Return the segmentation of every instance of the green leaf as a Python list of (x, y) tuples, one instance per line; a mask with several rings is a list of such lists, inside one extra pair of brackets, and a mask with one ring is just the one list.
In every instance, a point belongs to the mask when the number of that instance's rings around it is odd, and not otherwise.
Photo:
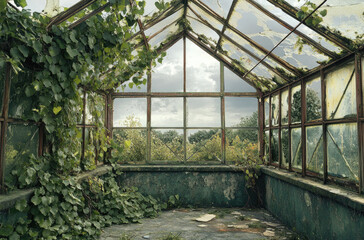
[(28, 57), (29, 53), (29, 51), (28, 47), (27, 47), (23, 45), (19, 45), (18, 47), (20, 51), (23, 55), (24, 57)]
[(18, 48), (17, 47), (13, 47), (12, 49), (11, 47), (10, 53), (13, 58), (16, 58), (21, 59), (22, 57), (22, 56)]
[(125, 140), (124, 142), (124, 146), (127, 148), (129, 148), (131, 144), (131, 141), (129, 140)]
[(39, 205), (41, 202), (41, 198), (37, 195), (36, 195), (32, 197), (31, 202), (35, 205)]
[(0, 0), (0, 12), (3, 12), (6, 8), (7, 4), (7, 0)]
[(0, 227), (0, 236), (3, 237), (8, 237), (12, 234), (14, 230), (13, 226), (9, 225), (4, 225)]
[(48, 44), (51, 43), (52, 39), (50, 36), (46, 35), (42, 35), (42, 38), (44, 42)]
[(71, 58), (73, 58), (78, 55), (78, 51), (75, 49), (73, 49), (68, 45), (66, 48), (67, 53), (69, 54)]
[(24, 199), (17, 201), (15, 205), (15, 208), (19, 211), (21, 212), (24, 211), (24, 210), (27, 206), (27, 201)]
[(14, 0), (15, 4), (18, 6), (23, 7), (23, 8), (27, 6), (27, 4), (26, 0)]
[(57, 56), (60, 52), (60, 49), (57, 47), (52, 46), (52, 47), (49, 48), (49, 52), (52, 57), (53, 57)]
[(35, 92), (35, 91), (34, 87), (28, 86), (27, 86), (25, 90), (25, 93), (27, 97), (33, 96)]
[(43, 47), (40, 41), (36, 40), (32, 42), (34, 43), (32, 44), (34, 49), (35, 49), (37, 53), (41, 53)]
[(53, 108), (53, 112), (56, 116), (62, 109), (62, 107), (60, 106), (56, 107)]
[(325, 10), (320, 11), (320, 15), (323, 17), (325, 17), (327, 14), (327, 9), (323, 9)]
[(73, 42), (77, 43), (78, 41), (76, 38), (76, 32), (75, 31), (71, 31), (70, 36), (70, 38)]

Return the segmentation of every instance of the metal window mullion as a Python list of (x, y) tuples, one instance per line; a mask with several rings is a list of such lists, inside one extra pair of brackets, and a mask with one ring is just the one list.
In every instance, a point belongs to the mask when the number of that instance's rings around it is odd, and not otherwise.
[(10, 63), (8, 63), (7, 65), (6, 63), (5, 80), (3, 104), (3, 110), (2, 112), (4, 120), (2, 124), (1, 123), (0, 148), (0, 193), (3, 193), (5, 190), (5, 182), (4, 178), (5, 168), (5, 155), (6, 135), (7, 125), (8, 115), (9, 101), (10, 103), (9, 97), (10, 99), (10, 84), (11, 70)]
[(226, 164), (226, 142), (225, 115), (225, 101), (224, 90), (225, 92), (224, 85), (224, 65), (221, 61), (220, 63), (220, 84), (221, 102), (221, 130), (222, 128), (221, 135), (221, 141), (222, 159), (222, 163)]
[(323, 177), (323, 181), (324, 185), (327, 181), (328, 175), (328, 160), (327, 155), (328, 157), (327, 149), (328, 151), (327, 144), (327, 136), (326, 131), (327, 133), (326, 114), (326, 90), (325, 73), (322, 67), (320, 71), (321, 85), (321, 92), (322, 100), (321, 98), (322, 104), (322, 119), (323, 139), (323, 158), (324, 156), (323, 163), (323, 172), (324, 172)]
[(85, 131), (86, 119), (86, 100), (86, 92), (87, 91), (83, 90), (83, 102), (82, 119), (82, 133), (81, 154), (81, 168), (84, 169), (84, 165), (85, 147), (85, 141), (86, 135)]
[(356, 99), (357, 117), (358, 139), (359, 153), (358, 151), (359, 171), (359, 193), (362, 193), (364, 189), (363, 190), (364, 182), (364, 169), (363, 148), (363, 128), (362, 124), (361, 119), (363, 115), (363, 100), (362, 95), (363, 97), (362, 88), (362, 71), (363, 71), (361, 63), (361, 55), (362, 54), (358, 53), (355, 56), (355, 60), (356, 82)]
[(292, 99), (292, 86), (289, 86), (288, 91), (288, 126), (288, 167), (289, 171), (292, 171), (292, 164), (291, 151), (292, 153), (291, 146), (292, 148), (291, 139), (291, 128), (292, 130), (291, 121), (291, 117)]
[(278, 160), (279, 168), (281, 168), (282, 156), (282, 151), (281, 134), (282, 129), (281, 126), (281, 109), (282, 101), (281, 94), (282, 96), (282, 91), (280, 91), (279, 94), (279, 104), (278, 109), (279, 107), (278, 114), (278, 128), (279, 126), (278, 135)]
[(304, 177), (306, 174), (306, 130), (305, 126), (306, 118), (306, 97), (305, 81), (302, 80), (301, 83), (301, 138), (302, 158), (302, 176)]
[(268, 133), (269, 140), (268, 138), (269, 146), (269, 164), (273, 163), (272, 162), (272, 151), (271, 140), (272, 132), (271, 134), (272, 122), (272, 117), (271, 119), (272, 113), (272, 109), (271, 104), (272, 100), (272, 96), (270, 93), (269, 98), (269, 135)]
[(258, 127), (259, 135), (258, 133), (260, 147), (259, 145), (260, 153), (260, 158), (264, 164), (264, 140), (265, 122), (265, 108), (264, 99), (262, 96), (262, 94), (260, 94), (259, 98), (258, 111), (259, 115), (258, 122)]
[[(183, 124), (184, 130), (183, 128), (184, 134), (184, 163), (186, 163), (187, 159), (187, 99), (185, 95), (183, 98)], [(184, 34), (183, 39), (183, 92), (186, 93), (186, 37)]]
[[(146, 163), (151, 162), (151, 143), (152, 139), (151, 132), (151, 97), (149, 94), (147, 97), (147, 150)], [(150, 94), (151, 92), (152, 79), (151, 78), (151, 73), (148, 73), (147, 80), (147, 93)]]

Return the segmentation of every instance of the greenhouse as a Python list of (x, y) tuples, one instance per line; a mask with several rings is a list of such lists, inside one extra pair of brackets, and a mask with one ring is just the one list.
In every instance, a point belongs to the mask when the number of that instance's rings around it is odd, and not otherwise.
[(283, 239), (364, 239), (364, 0), (49, 0), (0, 0), (0, 239)]

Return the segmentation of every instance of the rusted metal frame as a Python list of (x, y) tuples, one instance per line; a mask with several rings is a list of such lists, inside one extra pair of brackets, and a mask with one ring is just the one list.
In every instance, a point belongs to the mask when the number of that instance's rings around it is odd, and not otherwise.
[(110, 6), (110, 2), (109, 2), (104, 5), (91, 12), (92, 13), (88, 14), (80, 19), (73, 23), (69, 26), (69, 29), (72, 29), (85, 21), (95, 15), (96, 15), (104, 10), (108, 7)]
[(84, 171), (84, 162), (85, 150), (85, 146), (86, 130), (84, 126), (86, 125), (86, 102), (87, 104), (86, 97), (87, 97), (86, 92), (87, 91), (83, 90), (83, 102), (82, 119), (82, 135), (81, 152), (81, 167)]
[[(262, 58), (260, 62), (258, 62), (247, 74), (251, 71), (257, 66), (260, 64), (260, 63), (262, 61), (270, 55), (272, 55), (274, 50), (283, 42), (296, 30), (299, 26), (316, 12), (327, 0), (325, 0), (318, 6), (309, 14), (303, 19), (300, 22), (297, 26), (293, 29), (279, 42)], [(299, 72), (298, 75), (300, 75)], [(291, 66), (293, 67), (292, 64)]]
[[(186, 163), (187, 159), (187, 98), (185, 97), (183, 97), (183, 120), (184, 138), (184, 163)], [(186, 71), (186, 60), (187, 62), (186, 55), (186, 37), (184, 34), (183, 39), (183, 92), (186, 93), (187, 86)]]
[(301, 80), (301, 140), (302, 160), (302, 177), (305, 177), (306, 173), (306, 129), (305, 125), (306, 121), (306, 107), (307, 109), (306, 102), (306, 94), (305, 81)]
[(6, 135), (7, 125), (8, 113), (10, 93), (10, 86), (11, 68), (10, 63), (7, 63), (5, 69), (5, 79), (3, 97), (3, 104), (2, 115), (4, 119), (5, 120), (1, 123), (0, 142), (0, 193), (5, 192), (5, 181), (4, 177), (5, 173), (5, 155)]
[(57, 25), (61, 23), (71, 17), (78, 13), (97, 1), (98, 0), (83, 0), (85, 1), (80, 1), (65, 11), (52, 18), (46, 27), (48, 31), (53, 25)]
[(327, 183), (328, 175), (328, 155), (327, 150), (328, 152), (327, 143), (327, 133), (326, 114), (326, 90), (325, 73), (323, 68), (322, 67), (320, 71), (321, 85), (321, 93), (322, 99), (321, 103), (322, 109), (322, 116), (323, 136), (323, 152), (324, 156), (323, 163), (323, 183), (325, 184)]
[[(219, 97), (221, 96), (220, 92), (205, 92), (207, 93), (199, 92), (182, 92), (166, 93), (160, 92), (142, 93), (134, 92), (136, 93), (129, 92), (127, 93), (113, 93), (112, 96), (115, 97), (121, 98), (132, 97), (146, 97), (146, 96), (167, 98), (170, 97)], [(254, 92), (249, 92), (243, 93), (235, 92), (233, 93), (225, 93), (224, 92), (225, 96), (246, 97), (257, 97), (260, 95)]]
[[(295, 33), (302, 38), (308, 42), (317, 49), (322, 52), (326, 55), (332, 58), (337, 58), (338, 56), (339, 55), (334, 52), (333, 52), (324, 47), (319, 43), (314, 40), (307, 35), (297, 29), (293, 32)], [(254, 0), (247, 0), (247, 2), (248, 2), (266, 15), (274, 20), (284, 27), (291, 31), (295, 28), (269, 11), (262, 6)]]
[(360, 52), (355, 55), (355, 61), (356, 83), (356, 99), (357, 117), (358, 139), (359, 153), (358, 151), (359, 159), (358, 157), (359, 163), (359, 190), (358, 188), (360, 195), (363, 191), (364, 181), (364, 160), (363, 155), (364, 157), (363, 150), (364, 146), (363, 141), (363, 124), (360, 119), (362, 118), (363, 114), (363, 106), (362, 79), (363, 81), (362, 76), (363, 71), (362, 66), (361, 60), (362, 61)]
[(258, 124), (258, 128), (259, 132), (258, 137), (259, 135), (259, 141), (260, 147), (259, 145), (260, 153), (260, 158), (263, 163), (264, 161), (264, 136), (265, 118), (265, 111), (264, 100), (261, 93), (259, 97), (258, 114), (259, 112)]
[(221, 101), (221, 145), (222, 157), (221, 161), (224, 165), (226, 162), (226, 138), (225, 119), (225, 98), (224, 91), (225, 93), (224, 82), (224, 65), (221, 61), (220, 63), (220, 91), (221, 97), (220, 95)]
[(146, 38), (144, 39), (148, 42), (160, 33), (162, 32), (174, 24), (175, 24), (182, 18), (184, 17), (182, 17), (177, 19), (176, 20), (169, 24), (163, 27), (163, 28), (156, 32), (148, 38), (148, 41)]
[[(223, 37), (225, 38), (235, 45), (237, 47), (255, 59), (255, 60), (260, 61), (260, 58), (250, 51), (242, 46), (234, 40), (227, 36), (221, 31), (220, 31), (214, 27), (191, 8), (189, 7), (190, 10), (199, 18), (201, 23), (205, 25), (217, 33), (220, 37), (219, 42)], [(275, 73), (279, 76), (285, 81), (288, 82), (290, 81), (287, 77), (264, 61), (260, 62), (266, 67)], [(278, 85), (282, 85), (272, 79), (270, 79)], [(217, 46), (214, 52), (215, 52), (216, 55), (218, 47)], [(224, 55), (228, 57), (228, 56), (224, 54)]]
[(176, 5), (169, 8), (164, 11), (158, 16), (152, 20), (148, 21), (147, 22), (144, 26), (144, 31), (150, 28), (167, 18), (175, 13), (184, 7), (183, 4), (176, 4)]
[(291, 115), (292, 101), (292, 86), (289, 86), (288, 89), (288, 100), (289, 98), (288, 105), (288, 170), (291, 171), (292, 171), (292, 156), (291, 158), (292, 153), (291, 134), (292, 125), (291, 124)]
[(188, 0), (193, 3), (208, 14), (212, 17), (214, 18), (223, 24), (224, 24), (224, 20), (225, 21), (223, 17), (222, 17), (213, 10), (207, 5), (204, 3), (200, 1), (192, 0)]
[[(234, 66), (233, 66), (228, 62), (221, 58), (218, 58), (219, 57), (215, 55), (211, 49), (207, 47), (200, 43), (200, 41), (193, 36), (188, 32), (186, 34), (187, 37), (201, 48), (215, 58), (219, 59), (217, 60), (220, 61), (221, 61), (226, 65), (230, 66), (230, 69), (240, 77), (244, 80), (250, 85), (256, 89), (258, 90), (258, 89), (255, 85), (255, 84), (245, 77), (243, 77), (240, 71), (236, 71)], [(261, 83), (264, 85), (266, 84)]]
[[(349, 52), (351, 52), (349, 45), (346, 41), (352, 41), (348, 39), (343, 40), (342, 37), (335, 34), (330, 31), (323, 26), (318, 27), (312, 26), (305, 24), (309, 28), (327, 39), (331, 41), (345, 50)], [(299, 11), (298, 10), (285, 1), (268, 0), (269, 2), (284, 11), (284, 12), (298, 21), (300, 21), (295, 14)]]
[(268, 139), (269, 143), (269, 164), (272, 164), (272, 147), (271, 143), (272, 131), (272, 106), (271, 108), (272, 102), (272, 95), (269, 95), (269, 135), (268, 133), (269, 141)]
[[(293, 86), (298, 84), (302, 79), (305, 81), (310, 80), (310, 77), (317, 74), (321, 71), (321, 68), (319, 67), (314, 71), (310, 72), (293, 81), (288, 83), (283, 86), (277, 88), (272, 91), (266, 93), (264, 96), (268, 95), (272, 93), (275, 93), (284, 88), (288, 86)], [(322, 68), (325, 72), (331, 70), (331, 68), (337, 67), (348, 62), (353, 59), (355, 55), (354, 53), (350, 53), (345, 56), (339, 59), (335, 60), (328, 64), (324, 66), (322, 66)]]
[[(147, 39), (144, 32), (144, 26), (139, 17), (137, 20), (137, 21), (141, 34), (143, 38), (146, 49), (149, 50), (148, 40)], [(130, 3), (132, 7), (135, 7), (135, 0), (131, 0)]]
[(281, 94), (282, 96), (282, 91), (280, 91), (279, 94), (279, 108), (278, 106), (279, 111), (278, 116), (278, 129), (279, 127), (278, 134), (278, 160), (279, 168), (281, 168), (282, 162), (282, 150), (281, 133), (282, 129), (281, 119), (282, 101), (282, 99)]
[[(147, 136), (147, 151), (146, 161), (147, 163), (151, 162), (151, 151), (152, 139), (151, 120), (151, 96), (147, 96)], [(150, 93), (151, 91), (152, 84), (151, 73), (148, 73), (147, 78), (147, 93)]]
[(223, 28), (222, 28), (220, 37), (217, 44), (216, 43), (216, 48), (215, 53), (216, 53), (218, 49), (221, 44), (222, 40), (222, 37), (225, 31), (226, 31), (227, 25), (229, 22), (233, 12), (237, 3), (237, 0), (233, 0), (232, 4), (229, 11), (226, 19), (224, 25), (223, 23)]

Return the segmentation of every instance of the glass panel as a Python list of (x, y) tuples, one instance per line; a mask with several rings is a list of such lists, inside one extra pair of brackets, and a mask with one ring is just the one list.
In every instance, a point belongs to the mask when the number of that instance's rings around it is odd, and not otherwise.
[(329, 125), (327, 129), (328, 153), (328, 171), (329, 175), (355, 181), (359, 181), (359, 167), (358, 146), (358, 142), (357, 123), (351, 123), (349, 124), (341, 124)]
[(95, 93), (90, 93), (86, 95), (86, 124), (95, 124), (98, 122), (103, 125), (105, 118), (105, 101), (104, 97)]
[(271, 100), (271, 106), (272, 110), (271, 108), (272, 118), (272, 124), (273, 126), (277, 126), (279, 122), (279, 95), (274, 95)]
[(225, 92), (256, 92), (256, 90), (255, 88), (251, 86), (241, 78), (238, 76), (236, 74), (226, 67), (224, 67), (224, 78), (225, 88)]
[[(149, 0), (145, 1), (144, 15), (147, 16), (145, 15), (150, 15), (150, 16), (157, 11), (158, 11), (158, 10), (155, 5), (156, 2), (158, 2), (158, 0)], [(171, 2), (171, 0), (164, 0), (165, 3)]]
[(179, 41), (171, 47), (166, 51), (167, 54), (162, 63), (153, 68), (151, 90), (154, 92), (179, 92), (183, 91), (183, 41)]
[(306, 143), (306, 162), (307, 170), (318, 173), (323, 174), (323, 162), (324, 158), (323, 153), (323, 133), (322, 126), (314, 126), (312, 127), (307, 127), (306, 130), (306, 134), (307, 138)]
[(183, 98), (152, 98), (151, 107), (151, 127), (183, 127)]
[(277, 129), (273, 129), (275, 130), (272, 130), (271, 140), (271, 144), (272, 162), (278, 164), (279, 160), (279, 139), (278, 141), (279, 134), (279, 130)]
[[(136, 78), (135, 80), (138, 84), (138, 85), (133, 82), (133, 78), (134, 76), (129, 80), (125, 82), (118, 88), (117, 88), (116, 92), (146, 92), (147, 90), (147, 75), (145, 74), (141, 77), (140, 81), (136, 75), (135, 78)], [(140, 84), (139, 84), (138, 80), (139, 81), (145, 82)], [(157, 68), (152, 68), (155, 69)]]
[(113, 127), (145, 127), (147, 120), (147, 98), (115, 98), (113, 108), (114, 108), (113, 121)]
[(258, 145), (258, 131), (249, 129), (226, 129), (226, 161), (238, 163), (244, 165), (248, 165), (249, 161), (257, 161), (259, 156)]
[(197, 130), (187, 130), (187, 143), (186, 147), (187, 147), (186, 151), (187, 161), (221, 161), (221, 131), (217, 129), (209, 130), (203, 129), (205, 130)]
[(168, 25), (173, 23), (175, 21), (182, 16), (183, 12), (183, 9), (180, 9), (180, 10), (176, 12), (170, 16), (161, 21), (149, 28), (144, 31), (146, 36), (149, 37), (156, 33), (157, 32), (161, 30)]
[(269, 131), (265, 131), (264, 134), (264, 156), (265, 162), (269, 162)]
[(200, 0), (198, 1), (202, 2), (212, 9), (215, 13), (219, 14), (221, 17), (226, 18), (230, 9), (232, 2), (231, 0), (218, 0), (220, 1), (212, 0)]
[(218, 61), (192, 42), (188, 40), (186, 42), (186, 68), (187, 92), (216, 92), (220, 91), (220, 62)]
[(160, 46), (161, 42), (162, 43), (168, 42), (169, 37), (176, 35), (183, 30), (181, 29), (180, 29), (176, 21), (166, 28), (161, 32), (154, 36), (148, 39), (148, 43), (150, 44), (152, 48), (156, 48)]
[(49, 12), (51, 9), (54, 14), (52, 16), (65, 10), (65, 8), (68, 8), (76, 4), (80, 0), (67, 0), (53, 1), (49, 1), (48, 5), (46, 0), (27, 0), (27, 5), (24, 9), (28, 9), (32, 12), (37, 12), (41, 13), (44, 9), (45, 12)]
[(6, 73), (5, 68), (6, 70), (6, 64), (3, 65), (3, 67), (0, 63), (0, 117), (2, 116), (3, 104), (4, 92)]
[(282, 149), (281, 151), (282, 155), (281, 160), (281, 166), (285, 168), (288, 168), (289, 166), (289, 130), (287, 129), (282, 129), (281, 132), (281, 145)]
[(11, 172), (21, 169), (21, 166), (27, 165), (29, 158), (30, 154), (37, 156), (38, 151), (39, 137), (38, 126), (30, 125), (15, 124), (9, 123), (7, 130), (6, 136), (5, 157), (5, 171), (4, 175), (5, 179), (5, 185), (10, 188), (15, 186), (17, 177), (13, 176)]
[(291, 107), (291, 123), (300, 123), (301, 121), (301, 86), (299, 85), (297, 86), (292, 88), (291, 90), (292, 94)]
[(221, 127), (221, 109), (220, 98), (187, 98), (187, 127)]
[(225, 97), (225, 127), (258, 127), (258, 101), (256, 98), (236, 97)]
[(287, 125), (288, 123), (288, 115), (289, 97), (289, 92), (290, 91), (286, 90), (281, 93), (281, 124), (283, 125)]
[(293, 128), (291, 131), (291, 151), (292, 167), (298, 169), (302, 169), (302, 149), (301, 132), (301, 128)]
[[(39, 107), (34, 104), (39, 101), (32, 101), (32, 97), (27, 97), (24, 93), (25, 89), (24, 88), (24, 82), (28, 81), (32, 78), (32, 74), (28, 72), (19, 72), (18, 75), (12, 74), (11, 80), (10, 95), (9, 113), (8, 114), (10, 118), (21, 118), (28, 117), (32, 116), (32, 109), (39, 109)], [(52, 86), (53, 91), (56, 92), (61, 90), (61, 86), (56, 84)], [(42, 101), (41, 99), (41, 103), (47, 107), (50, 105), (49, 101)]]
[[(188, 4), (196, 13), (197, 14), (210, 24), (215, 28), (221, 31), (223, 27), (223, 24), (222, 24), (217, 20), (215, 18), (208, 14), (191, 1)], [(188, 8), (187, 15), (187, 16), (198, 17), (189, 9)], [(195, 30), (194, 27), (193, 29)]]
[(264, 100), (265, 117), (265, 126), (268, 127), (269, 127), (269, 97), (266, 97)]
[(332, 119), (352, 117), (356, 117), (356, 98), (355, 75), (355, 71), (354, 64), (355, 63), (351, 62), (336, 70), (329, 72), (326, 76), (326, 93), (327, 115), (327, 119)]
[(85, 146), (84, 159), (82, 163), (85, 169), (87, 170), (91, 170), (96, 168), (96, 147), (95, 147), (97, 143), (95, 136), (95, 130), (91, 128), (85, 128)]
[(321, 119), (321, 81), (320, 77), (319, 77), (306, 83), (306, 120), (309, 121), (317, 120)]
[[(206, 40), (208, 39), (216, 45), (219, 39), (219, 35), (212, 29), (205, 24), (199, 17), (195, 15), (192, 11), (188, 10), (187, 19), (190, 22), (192, 30), (193, 31), (201, 37), (204, 38), (208, 38), (203, 40)], [(222, 29), (222, 25), (219, 22), (215, 20), (215, 23), (216, 21), (218, 25), (217, 26), (211, 25), (214, 27), (221, 27)], [(208, 23), (211, 24), (213, 23), (209, 21)], [(202, 11), (199, 13), (203, 13)]]
[(119, 163), (146, 163), (147, 143), (147, 131), (138, 129), (113, 129), (113, 138), (117, 145), (113, 147), (112, 156), (115, 160), (115, 157)]
[(184, 138), (184, 131), (179, 129), (165, 129), (161, 130), (152, 130), (152, 136), (151, 155), (152, 161), (162, 161), (160, 160), (169, 161), (184, 161), (184, 148), (183, 144)]

